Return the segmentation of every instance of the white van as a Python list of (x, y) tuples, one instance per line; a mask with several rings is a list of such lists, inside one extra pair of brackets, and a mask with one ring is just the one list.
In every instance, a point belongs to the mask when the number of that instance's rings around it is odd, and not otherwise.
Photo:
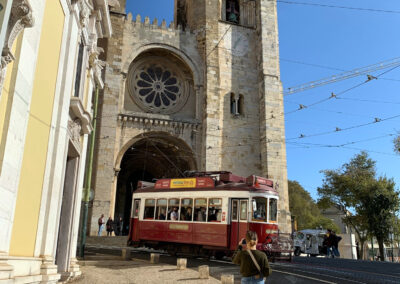
[(326, 255), (326, 250), (323, 245), (324, 238), (327, 230), (317, 229), (306, 229), (299, 231), (293, 233), (294, 247), (294, 253), (297, 257), (302, 253), (308, 254), (314, 257), (320, 255)]

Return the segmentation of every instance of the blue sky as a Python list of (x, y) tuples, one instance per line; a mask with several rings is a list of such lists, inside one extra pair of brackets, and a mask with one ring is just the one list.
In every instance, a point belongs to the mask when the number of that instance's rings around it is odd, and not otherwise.
[[(389, 135), (397, 133), (400, 129), (400, 117), (365, 126), (318, 136), (306, 137), (310, 135), (318, 134), (365, 124), (372, 122), (377, 118), (383, 120), (400, 114), (400, 67), (383, 75), (377, 80), (371, 81), (344, 93), (339, 99), (331, 99), (323, 103), (292, 113), (285, 115), (287, 145), (288, 179), (297, 180), (317, 199), (316, 188), (322, 184), (321, 170), (338, 168), (362, 149), (367, 150), (372, 158), (376, 161), (378, 174), (393, 178), (400, 187), (400, 156), (394, 154), (392, 141), (394, 137)], [(398, 11), (399, 13), (387, 13), (348, 9), (328, 8), (319, 6), (297, 5), (278, 2), (278, 12), (281, 62), (281, 78), (284, 89), (338, 74), (345, 70), (351, 70), (395, 58), (400, 57), (400, 2), (396, 0), (377, 1), (373, 0), (286, 0), (292, 2), (298, 2), (381, 10)], [(366, 80), (366, 75), (317, 88), (285, 97), (285, 113), (297, 110), (299, 104), (307, 106), (330, 96), (332, 92), (337, 94), (360, 84)], [(173, 0), (127, 0), (128, 4), (127, 11), (152, 18), (166, 19), (168, 24), (173, 18)], [(340, 147), (327, 147), (327, 146), (347, 144), (352, 142), (359, 142)], [(370, 74), (376, 76), (388, 70), (384, 69)], [(330, 68), (311, 66), (305, 64), (325, 66)], [(306, 138), (297, 139), (302, 133)]]

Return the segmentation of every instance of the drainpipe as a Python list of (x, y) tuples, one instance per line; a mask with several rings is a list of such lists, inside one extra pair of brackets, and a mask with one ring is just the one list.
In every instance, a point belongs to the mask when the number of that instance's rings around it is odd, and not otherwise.
[(81, 240), (79, 250), (80, 257), (84, 258), (84, 252), (86, 240), (87, 223), (88, 215), (88, 207), (90, 199), (91, 180), (92, 176), (93, 160), (95, 140), (96, 132), (98, 100), (99, 92), (99, 87), (96, 83), (95, 97), (94, 104), (92, 126), (93, 124), (93, 130), (90, 137), (90, 143), (88, 153), (89, 151), (89, 159), (86, 168), (85, 173), (86, 171), (85, 180), (85, 186), (83, 189), (83, 213), (81, 229)]

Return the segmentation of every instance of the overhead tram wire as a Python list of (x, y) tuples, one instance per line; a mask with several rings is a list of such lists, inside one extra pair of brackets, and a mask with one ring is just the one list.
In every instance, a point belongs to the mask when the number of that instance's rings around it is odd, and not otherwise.
[(331, 5), (318, 3), (300, 2), (295, 1), (275, 0), (268, 0), (271, 1), (275, 1), (279, 3), (297, 5), (313, 6), (320, 7), (328, 8), (343, 9), (354, 10), (368, 12), (387, 13), (396, 14), (400, 14), (400, 11), (392, 10), (387, 10), (368, 8), (353, 7), (345, 6)]
[(326, 98), (307, 105), (300, 104), (298, 109), (283, 113), (286, 115), (294, 113), (299, 111), (322, 103), (338, 97), (348, 92), (365, 84), (374, 80), (378, 79), (383, 75), (396, 69), (400, 67), (400, 64), (390, 68), (392, 69), (387, 70), (376, 76), (367, 75), (367, 80), (363, 82), (349, 88), (343, 91), (338, 93), (333, 93), (332, 91), (331, 96), (330, 96)]
[[(398, 67), (400, 64), (400, 56), (392, 59), (384, 61), (378, 62), (378, 63), (366, 66), (349, 71), (334, 75), (314, 81), (288, 88), (283, 92), (285, 96), (291, 95), (295, 93), (301, 92), (321, 86), (332, 83), (334, 83), (363, 75), (367, 75), (367, 76), (373, 72), (393, 67)], [(380, 74), (382, 75), (386, 73)]]

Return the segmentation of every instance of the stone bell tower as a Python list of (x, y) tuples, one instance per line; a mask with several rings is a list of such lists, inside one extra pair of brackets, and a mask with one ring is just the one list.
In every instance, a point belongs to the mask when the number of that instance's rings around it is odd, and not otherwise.
[(277, 14), (276, 2), (267, 0), (175, 0), (175, 26), (196, 35), (198, 51), (204, 63), (204, 81), (203, 90), (205, 101), (202, 114), (202, 153), (201, 168), (208, 171), (215, 170), (228, 170), (243, 176), (255, 174), (274, 179), (280, 197), (279, 220), (281, 231), (291, 232), (291, 222), (288, 195), (283, 99), (280, 77)]

